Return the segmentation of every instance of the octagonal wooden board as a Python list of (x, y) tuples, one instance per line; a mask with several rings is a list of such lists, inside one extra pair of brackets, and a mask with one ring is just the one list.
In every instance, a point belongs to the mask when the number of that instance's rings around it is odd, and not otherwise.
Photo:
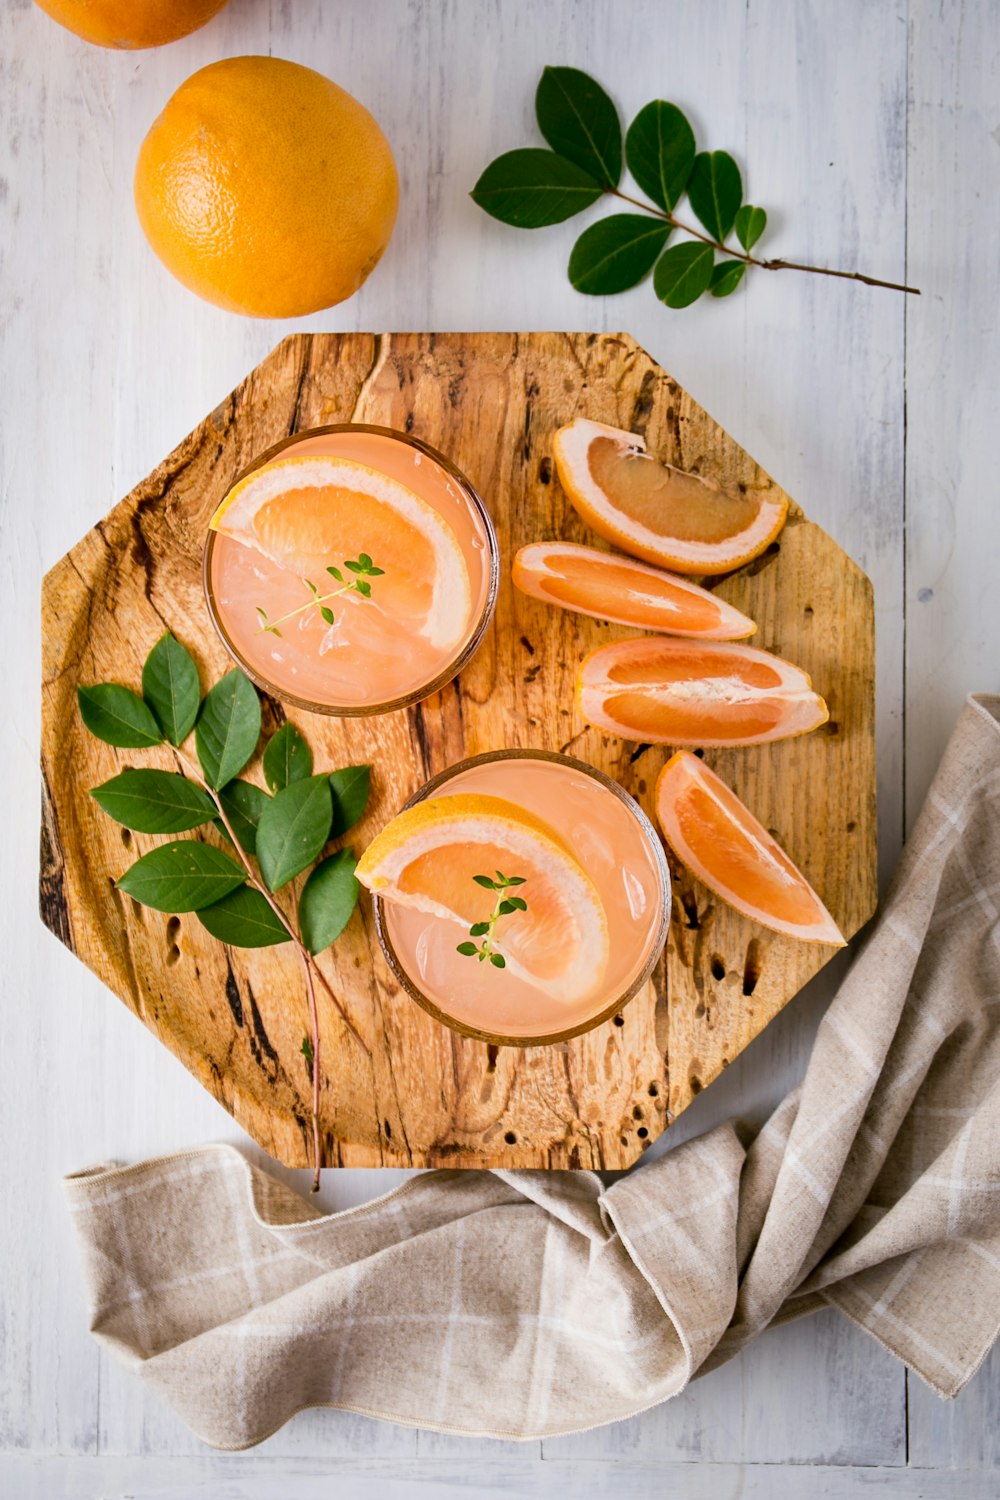
[[(194, 652), (206, 686), (230, 665), (206, 615), (199, 570), (207, 521), (236, 474), (260, 451), (294, 431), (352, 418), (414, 432), (451, 456), (484, 496), (496, 521), (504, 567), (496, 618), (478, 654), (457, 682), (420, 706), (377, 719), (332, 720), (295, 713), (322, 767), (370, 761), (375, 769), (370, 810), (348, 840), (359, 850), (424, 780), (464, 756), (504, 746), (569, 750), (615, 777), (650, 811), (652, 787), (668, 751), (619, 741), (583, 727), (573, 708), (574, 667), (586, 649), (631, 632), (540, 605), (512, 589), (508, 564), (518, 544), (552, 536), (593, 542), (560, 491), (550, 456), (552, 431), (579, 413), (645, 434), (650, 449), (678, 466), (713, 474), (728, 484), (774, 485), (752, 459), (629, 336), (556, 333), (296, 336), (286, 340), (152, 473), (53, 568), (44, 581), (42, 916), (48, 925), (186, 1065), (267, 1151), (290, 1166), (309, 1161), (309, 1079), (301, 1048), (307, 1007), (293, 953), (283, 948), (232, 952), (209, 937), (195, 917), (172, 918), (141, 908), (115, 889), (115, 878), (156, 840), (120, 829), (86, 794), (126, 764), (172, 765), (169, 751), (117, 752), (85, 732), (74, 703), (77, 683), (114, 679), (138, 688), (144, 655), (167, 626)], [(367, 1057), (320, 994), (323, 1053), (321, 1116), (328, 1165), (626, 1167), (754, 1037), (830, 956), (832, 950), (777, 937), (727, 909), (682, 870), (675, 870), (672, 934), (654, 981), (613, 1021), (560, 1047), (494, 1050), (450, 1032), (398, 991), (376, 945), (367, 899), (322, 964), (372, 1051)], [(759, 623), (756, 641), (807, 668), (830, 706), (830, 722), (815, 734), (779, 744), (706, 754), (801, 866), (850, 936), (875, 906), (873, 611), (870, 584), (856, 565), (792, 503), (785, 531), (759, 560), (715, 586)], [(279, 704), (264, 701), (265, 730), (284, 718)]]

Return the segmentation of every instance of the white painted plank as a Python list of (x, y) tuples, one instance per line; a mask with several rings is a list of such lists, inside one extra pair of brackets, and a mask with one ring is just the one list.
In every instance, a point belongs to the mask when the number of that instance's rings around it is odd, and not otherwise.
[(915, 818), (966, 692), (1000, 688), (997, 643), (998, 508), (1000, 493), (994, 439), (1000, 388), (1000, 258), (1000, 29), (994, 0), (958, 0), (941, 6), (932, 0), (911, 0), (908, 247), (910, 273), (924, 287), (924, 296), (907, 310), (907, 600), (906, 809), (909, 823)]
[(164, 1500), (289, 1500), (330, 1500), (431, 1500), (460, 1493), (467, 1500), (517, 1496), (527, 1500), (551, 1500), (554, 1495), (570, 1495), (575, 1500), (608, 1500), (609, 1496), (626, 1495), (631, 1500), (721, 1500), (803, 1500), (857, 1500), (860, 1496), (891, 1495), (897, 1500), (996, 1500), (993, 1478), (983, 1473), (866, 1467), (860, 1468), (691, 1463), (642, 1465), (624, 1462), (522, 1462), (506, 1458), (470, 1471), (462, 1462), (324, 1461), (210, 1455), (202, 1459), (105, 1459), (69, 1460), (0, 1457), (0, 1489), (20, 1500)]

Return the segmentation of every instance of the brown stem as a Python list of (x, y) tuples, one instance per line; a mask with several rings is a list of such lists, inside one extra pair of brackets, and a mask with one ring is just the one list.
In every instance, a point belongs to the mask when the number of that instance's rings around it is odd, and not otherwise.
[(311, 1191), (315, 1193), (319, 1191), (322, 1165), (322, 1147), (319, 1122), (320, 1086), (319, 1024), (315, 992), (312, 976), (312, 966), (308, 960), (305, 949), (299, 944), (299, 951), (302, 958), (311, 1018), (312, 1036), (312, 1119), (314, 1174)]
[(237, 837), (217, 791), (208, 784), (193, 761), (178, 747), (174, 747), (175, 753), (192, 780), (204, 790), (216, 806), (221, 821), (245, 870), (250, 884), (264, 897), (295, 947), (303, 966), (310, 1009), (312, 1050), (314, 1177), (312, 1191), (318, 1191), (322, 1159), (318, 1113), (319, 1101), (319, 1064), (320, 1046), (318, 1013), (313, 982), (313, 972), (319, 976), (345, 1025), (369, 1057), (372, 1053), (348, 1016), (341, 1002), (317, 966), (314, 956), (308, 952), (290, 921), (263, 882), (259, 879)]
[(606, 187), (606, 192), (666, 222), (733, 259), (767, 270), (788, 269), (861, 282), (870, 286), (894, 290), (913, 295), (920, 295), (920, 289), (903, 284), (871, 277), (859, 272), (851, 272), (799, 263), (783, 259), (761, 260), (744, 251), (734, 249), (678, 219), (671, 213), (663, 211), (616, 188)]

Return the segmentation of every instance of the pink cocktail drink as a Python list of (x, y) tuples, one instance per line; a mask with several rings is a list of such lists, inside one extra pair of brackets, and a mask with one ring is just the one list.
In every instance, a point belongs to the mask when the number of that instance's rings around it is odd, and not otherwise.
[(405, 989), (436, 1017), (463, 1033), (502, 1044), (531, 1045), (562, 1040), (607, 1020), (640, 989), (658, 959), (666, 937), (670, 896), (669, 874), (659, 837), (639, 807), (623, 789), (594, 769), (568, 757), (537, 751), (508, 751), (477, 757), (449, 770), (427, 785), (414, 801), (466, 793), (502, 798), (543, 820), (570, 850), (595, 886), (607, 920), (608, 956), (604, 971), (593, 975), (575, 994), (555, 995), (506, 967), (477, 962), (457, 949), (466, 932), (455, 922), (387, 899), (375, 898), (376, 925), (386, 956)]
[[(446, 683), (469, 659), (490, 622), (498, 580), (498, 549), (489, 514), (469, 482), (441, 455), (415, 439), (386, 429), (352, 425), (316, 429), (268, 451), (229, 493), (242, 498), (217, 514), (205, 551), (205, 585), (211, 616), (230, 653), (259, 686), (285, 700), (314, 711), (352, 715), (386, 711), (420, 699)], [(372, 572), (358, 570), (357, 559), (371, 562)], [(310, 460), (334, 461), (324, 468)]]

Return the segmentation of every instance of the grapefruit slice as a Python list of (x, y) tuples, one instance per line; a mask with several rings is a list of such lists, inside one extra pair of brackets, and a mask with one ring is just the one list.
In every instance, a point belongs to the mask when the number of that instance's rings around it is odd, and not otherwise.
[(676, 856), (698, 879), (725, 902), (749, 918), (776, 931), (804, 940), (842, 946), (846, 943), (835, 922), (810, 884), (764, 827), (757, 821), (732, 790), (696, 756), (681, 750), (669, 760), (659, 775), (655, 793), (656, 812), (663, 834)]
[(542, 542), (520, 548), (512, 565), (512, 580), (519, 590), (539, 600), (607, 621), (682, 636), (710, 639), (738, 639), (751, 635), (756, 629), (754, 622), (714, 594), (686, 580), (633, 560), (571, 542)]
[(556, 832), (543, 821), (507, 799), (481, 794), (457, 794), (426, 799), (394, 817), (369, 846), (356, 868), (356, 879), (385, 900), (426, 912), (455, 924), (456, 942), (468, 936), (469, 927), (490, 918), (497, 894), (477, 883), (475, 876), (500, 872), (524, 880), (515, 890), (528, 908), (503, 917), (496, 925), (494, 944), (512, 973), (559, 1000), (577, 1001), (595, 992), (605, 973), (609, 954), (608, 923), (597, 889)]
[(554, 435), (554, 456), (561, 485), (579, 514), (597, 533), (640, 559), (685, 573), (712, 575), (735, 569), (762, 553), (782, 528), (787, 514), (787, 499), (724, 489), (718, 482), (664, 464), (645, 451), (644, 437), (579, 417)]
[(578, 708), (590, 725), (627, 739), (681, 746), (732, 746), (762, 743), (808, 732), (829, 718), (825, 701), (811, 689), (811, 680), (804, 671), (772, 653), (739, 643), (687, 641), (658, 636), (612, 642), (586, 655), (577, 673)]
[(366, 552), (383, 571), (373, 591), (373, 601), (389, 618), (418, 632), (443, 652), (459, 644), (467, 631), (472, 608), (472, 593), (466, 562), (454, 530), (435, 509), (400, 482), (365, 465), (347, 459), (304, 455), (277, 459), (248, 474), (232, 488), (212, 518), (209, 527), (257, 549), (278, 566), (306, 578), (327, 580), (324, 569)]

